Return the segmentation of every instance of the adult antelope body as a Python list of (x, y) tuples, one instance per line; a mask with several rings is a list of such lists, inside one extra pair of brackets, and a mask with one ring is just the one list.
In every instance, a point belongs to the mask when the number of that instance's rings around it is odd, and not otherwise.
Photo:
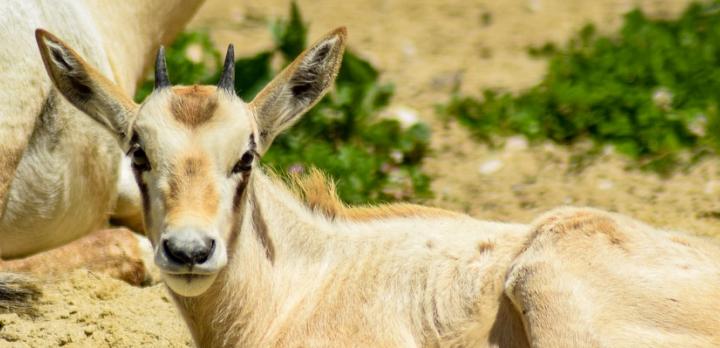
[(234, 92), (233, 50), (230, 46), (218, 86), (171, 86), (161, 48), (156, 61), (156, 89), (139, 107), (58, 38), (40, 29), (36, 37), (48, 71), (59, 90), (77, 107), (105, 126), (132, 158), (135, 177), (143, 197), (145, 227), (155, 248), (155, 259), (197, 343), (200, 347), (269, 346), (500, 346), (505, 347), (654, 346), (719, 346), (720, 334), (720, 247), (711, 241), (652, 228), (626, 217), (587, 208), (563, 208), (546, 214), (530, 225), (487, 222), (443, 210), (406, 205), (355, 210), (343, 207), (333, 196), (331, 188), (319, 189), (306, 182), (300, 185), (308, 204), (273, 177), (264, 173), (258, 162), (278, 133), (289, 127), (329, 89), (337, 73), (347, 38), (343, 27), (328, 34), (301, 55), (247, 105)]
[[(117, 91), (132, 95), (159, 42), (166, 42), (177, 34), (198, 8), (202, 0), (183, 1), (179, 0), (87, 1), (65, 0), (5, 0), (0, 3), (0, 40), (4, 48), (0, 51), (0, 177), (0, 258), (7, 259), (22, 257), (59, 246), (89, 233), (107, 224), (111, 213), (123, 223), (141, 227), (139, 194), (127, 164), (128, 180), (119, 180), (122, 154), (113, 138), (107, 135), (107, 130), (84, 117), (56, 91), (46, 73), (33, 36), (36, 27), (45, 27), (67, 38), (104, 76), (113, 81)], [(4, 283), (4, 273), (0, 278), (0, 289)]]

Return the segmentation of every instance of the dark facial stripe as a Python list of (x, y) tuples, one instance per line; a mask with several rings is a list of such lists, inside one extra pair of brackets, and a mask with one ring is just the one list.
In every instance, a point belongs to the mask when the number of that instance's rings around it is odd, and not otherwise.
[(139, 189), (141, 194), (142, 202), (143, 220), (145, 224), (145, 228), (146, 232), (151, 223), (150, 206), (148, 191), (148, 188), (142, 177), (142, 172), (133, 168), (133, 173)]
[[(233, 200), (233, 207), (234, 213), (238, 213), (239, 210), (242, 203), (242, 199), (250, 178), (251, 171), (242, 173), (242, 180), (237, 186)], [(255, 162), (257, 163), (260, 157), (256, 150), (256, 143), (254, 134), (251, 134), (249, 138), (248, 151), (252, 153), (255, 157)]]
[[(151, 224), (150, 204), (149, 201), (148, 188), (142, 177), (142, 171), (138, 170), (135, 166), (131, 165), (132, 171), (140, 192), (142, 201), (143, 221), (145, 225), (144, 227), (146, 231)], [(133, 131), (131, 137), (129, 145), (129, 149), (133, 149), (133, 147), (139, 144), (139, 137), (137, 133)], [(128, 156), (131, 150), (127, 151), (126, 156)]]
[(266, 223), (262, 214), (262, 211), (253, 192), (253, 205), (252, 210), (253, 227), (260, 242), (265, 249), (268, 260), (272, 263), (274, 263), (275, 257), (275, 250), (274, 245), (269, 235), (268, 229)]
[[(242, 179), (236, 188), (235, 193), (233, 199), (233, 216), (239, 216), (243, 202), (250, 177), (251, 172), (243, 173)], [(231, 250), (235, 250), (235, 245), (239, 234), (241, 229), (241, 223), (239, 223), (239, 219), (235, 219), (228, 238), (228, 248)], [(228, 256), (232, 257), (232, 254)]]
[[(252, 214), (252, 225), (258, 239), (264, 248), (268, 259), (272, 263), (274, 263), (275, 257), (275, 250), (274, 245), (269, 235), (268, 229), (260, 207), (257, 203), (257, 198), (255, 192), (247, 192), (253, 189), (248, 189), (248, 185), (251, 178), (251, 172), (243, 173), (242, 181), (237, 186), (233, 200), (233, 214), (236, 216), (241, 213), (241, 208), (246, 204), (251, 204)], [(231, 231), (231, 234), (228, 239), (228, 243), (229, 247), (233, 248), (237, 240), (240, 229), (240, 225), (234, 225)], [(251, 148), (254, 148), (254, 139), (251, 135)], [(249, 194), (251, 199), (246, 198)]]
[(246, 172), (242, 174), (242, 179), (236, 188), (235, 193), (233, 199), (233, 211), (235, 214), (239, 213), (248, 183), (250, 179), (251, 172)]

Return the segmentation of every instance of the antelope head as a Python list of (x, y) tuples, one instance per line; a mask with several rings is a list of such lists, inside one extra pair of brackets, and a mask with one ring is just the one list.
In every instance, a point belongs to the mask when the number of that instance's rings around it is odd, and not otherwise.
[(154, 91), (139, 105), (90, 65), (76, 52), (55, 36), (41, 29), (36, 30), (36, 37), (44, 64), (53, 83), (69, 102), (105, 127), (131, 158), (136, 180), (142, 194), (145, 229), (154, 247), (155, 261), (170, 289), (181, 296), (198, 296), (208, 289), (228, 260), (227, 241), (246, 201), (245, 191), (260, 156), (268, 149), (276, 135), (296, 122), (303, 113), (317, 102), (331, 86), (339, 69), (345, 45), (346, 29), (338, 28), (328, 34), (304, 52), (248, 104), (235, 94), (234, 85), (235, 80), (233, 47), (229, 45), (222, 74), (217, 86), (172, 86), (166, 68), (164, 52), (161, 47), (156, 58)]

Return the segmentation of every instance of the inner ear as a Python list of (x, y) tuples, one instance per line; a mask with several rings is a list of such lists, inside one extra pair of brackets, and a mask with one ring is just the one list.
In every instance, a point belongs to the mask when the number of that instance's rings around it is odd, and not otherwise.
[(95, 68), (83, 59), (78, 53), (57, 37), (42, 29), (36, 29), (35, 34), (40, 54), (48, 75), (59, 92), (73, 105), (112, 132), (123, 148), (126, 144), (128, 134), (135, 117), (138, 106), (119, 86), (104, 76)]
[(70, 85), (65, 90), (66, 97), (75, 103), (87, 103), (92, 96), (92, 90), (90, 86), (90, 82), (88, 76), (84, 74), (77, 61), (70, 55), (66, 55), (62, 48), (57, 46), (53, 43), (49, 43), (47, 46), (50, 52), (50, 57), (64, 76), (64, 80), (58, 76), (55, 76), (57, 82), (62, 83), (67, 83)]
[(331, 86), (339, 70), (345, 46), (346, 28), (339, 28), (327, 34), (316, 43), (304, 52), (289, 65), (259, 93), (250, 105), (257, 122), (260, 136), (259, 143), (260, 153), (266, 152), (275, 136), (298, 121), (300, 116), (321, 99)]
[(329, 86), (331, 78), (327, 78), (327, 71), (329, 67), (324, 63), (333, 44), (327, 42), (309, 52), (307, 59), (302, 61), (296, 73), (289, 82), (291, 91), (297, 103), (304, 104), (308, 104), (321, 95)]

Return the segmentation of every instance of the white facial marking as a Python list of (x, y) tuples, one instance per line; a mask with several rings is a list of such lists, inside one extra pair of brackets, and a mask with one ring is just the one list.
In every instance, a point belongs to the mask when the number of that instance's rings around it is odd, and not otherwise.
[[(141, 177), (147, 189), (149, 207), (146, 212), (150, 216), (147, 231), (154, 244), (154, 261), (160, 270), (167, 285), (176, 294), (187, 297), (201, 295), (212, 285), (217, 275), (227, 264), (226, 240), (233, 224), (235, 194), (244, 176), (239, 173), (232, 173), (232, 169), (248, 149), (250, 136), (256, 127), (248, 106), (237, 97), (206, 90), (198, 89), (212, 98), (217, 97), (217, 105), (213, 115), (200, 123), (189, 125), (176, 119), (170, 105), (175, 92), (169, 89), (158, 91), (149, 97), (141, 108), (134, 129), (151, 166), (150, 170), (141, 173)], [(178, 258), (176, 254), (170, 255), (164, 243), (172, 238), (172, 250), (189, 253), (198, 250), (198, 239), (213, 239), (214, 246), (207, 259)], [(188, 159), (194, 165), (188, 166)]]
[(188, 297), (194, 297), (203, 294), (213, 283), (217, 276), (217, 272), (209, 275), (196, 275), (192, 274), (178, 275), (163, 274), (163, 278), (165, 282), (172, 291), (181, 296)]

